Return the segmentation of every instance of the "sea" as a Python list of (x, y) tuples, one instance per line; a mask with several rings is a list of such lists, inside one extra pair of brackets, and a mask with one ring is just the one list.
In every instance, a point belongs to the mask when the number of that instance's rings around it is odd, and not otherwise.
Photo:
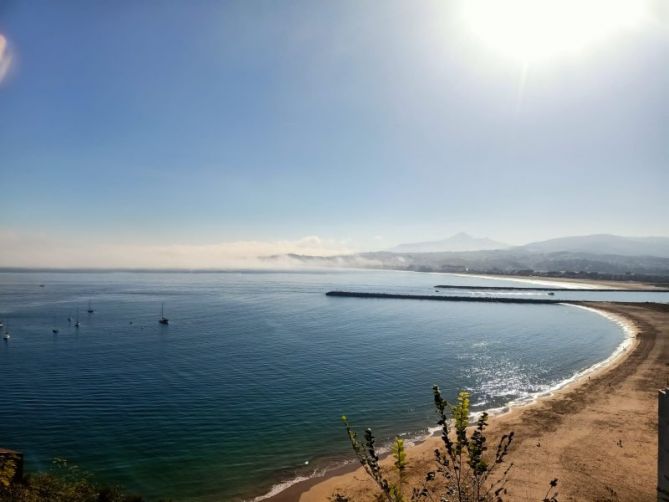
[[(474, 410), (498, 410), (545, 393), (613, 355), (627, 336), (616, 320), (576, 306), (446, 302), (328, 297), (326, 291), (339, 290), (396, 293), (478, 295), (491, 293), (459, 291), (435, 293), (435, 284), (523, 286), (515, 281), (444, 274), (358, 270), (182, 272), (0, 272), (0, 316), (12, 338), (0, 342), (0, 447), (23, 451), (28, 471), (49, 470), (53, 458), (64, 458), (103, 483), (117, 484), (150, 500), (170, 499), (176, 501), (251, 500), (353, 459), (340, 417), (345, 414), (359, 431), (371, 426), (381, 447), (398, 435), (410, 442), (426, 435), (437, 422), (432, 402), (432, 385), (438, 383), (447, 399), (454, 399), (460, 389), (470, 390)], [(669, 293), (624, 293), (564, 291), (549, 298), (669, 302)], [(503, 294), (545, 300), (546, 292), (514, 291)], [(159, 325), (162, 304), (169, 324)]]

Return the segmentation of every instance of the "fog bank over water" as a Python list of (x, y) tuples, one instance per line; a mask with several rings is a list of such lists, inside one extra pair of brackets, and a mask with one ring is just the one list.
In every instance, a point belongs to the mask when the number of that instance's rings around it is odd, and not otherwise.
[[(250, 240), (203, 244), (174, 243), (162, 244), (143, 244), (88, 242), (81, 239), (56, 238), (43, 234), (23, 234), (5, 232), (0, 234), (2, 249), (0, 256), (0, 266), (9, 267), (72, 268), (177, 268), (182, 269), (282, 267), (282, 260), (275, 260), (270, 264), (256, 257), (260, 256), (293, 254), (327, 256), (349, 254), (356, 251), (345, 242), (309, 236), (294, 240), (282, 240), (270, 241)], [(293, 260), (285, 259), (285, 266), (296, 266)]]

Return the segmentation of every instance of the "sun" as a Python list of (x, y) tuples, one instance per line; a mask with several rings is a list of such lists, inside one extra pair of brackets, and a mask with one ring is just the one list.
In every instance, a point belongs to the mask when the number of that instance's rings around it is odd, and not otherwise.
[(464, 22), (473, 35), (488, 47), (507, 57), (526, 63), (532, 63), (581, 54), (585, 51), (621, 33), (639, 26), (645, 15), (648, 7), (645, 0), (465, 0), (463, 7)]

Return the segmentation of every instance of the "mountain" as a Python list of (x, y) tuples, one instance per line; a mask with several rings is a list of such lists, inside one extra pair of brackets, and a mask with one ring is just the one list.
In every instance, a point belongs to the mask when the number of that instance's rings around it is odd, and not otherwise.
[(474, 251), (500, 249), (504, 249), (510, 247), (506, 244), (486, 238), (479, 238), (471, 236), (467, 233), (461, 232), (443, 240), (401, 244), (386, 251), (396, 253), (420, 253), (443, 252), (453, 252)]
[(551, 253), (564, 252), (598, 254), (626, 256), (651, 256), (665, 258), (669, 258), (669, 237), (626, 237), (607, 234), (595, 234), (597, 235), (576, 236), (559, 238), (536, 242), (514, 248), (516, 250), (526, 251), (532, 253)]

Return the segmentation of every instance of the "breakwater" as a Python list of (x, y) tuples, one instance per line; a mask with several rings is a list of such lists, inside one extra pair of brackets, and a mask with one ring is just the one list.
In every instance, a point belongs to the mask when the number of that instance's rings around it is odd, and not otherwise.
[(565, 303), (565, 300), (549, 299), (504, 298), (502, 297), (485, 297), (463, 296), (426, 295), (404, 294), (399, 294), (360, 292), (340, 291), (328, 291), (325, 296), (341, 297), (364, 298), (389, 299), (425, 300), (459, 302), (474, 302), (497, 303), (511, 303), (534, 304), (554, 304)]

